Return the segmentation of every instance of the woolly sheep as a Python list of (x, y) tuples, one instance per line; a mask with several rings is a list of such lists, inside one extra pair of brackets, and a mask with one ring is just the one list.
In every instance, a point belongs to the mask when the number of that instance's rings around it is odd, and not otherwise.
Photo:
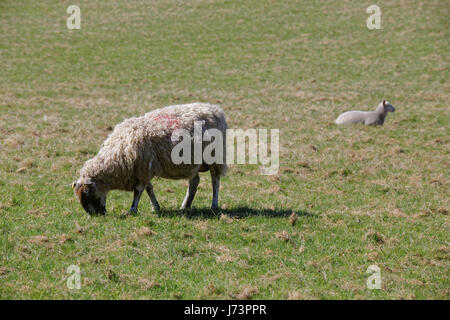
[[(148, 113), (143, 116), (130, 118), (117, 125), (114, 130), (103, 143), (97, 155), (86, 162), (80, 171), (80, 178), (72, 184), (76, 196), (87, 213), (92, 214), (106, 214), (106, 197), (108, 192), (115, 189), (134, 192), (134, 198), (129, 212), (136, 212), (140, 198), (144, 190), (148, 193), (154, 210), (158, 211), (160, 208), (151, 183), (152, 178), (157, 177), (172, 179), (187, 179), (189, 183), (188, 189), (181, 208), (190, 208), (199, 183), (199, 172), (210, 171), (213, 191), (212, 208), (217, 210), (220, 178), (226, 171), (227, 167), (225, 160), (221, 163), (206, 164), (202, 159), (203, 164), (174, 164), (171, 157), (171, 151), (178, 142), (171, 139), (172, 133), (177, 129), (185, 129), (190, 132), (193, 138), (194, 126), (194, 121), (203, 121), (202, 133), (211, 128), (220, 130), (223, 136), (223, 155), (225, 159), (227, 125), (223, 111), (219, 106), (203, 103), (168, 106)], [(210, 143), (203, 141), (202, 150)]]
[(342, 124), (346, 124), (353, 123), (351, 124), (359, 123), (367, 125), (383, 125), (388, 112), (395, 112), (395, 108), (388, 101), (384, 100), (377, 106), (375, 111), (371, 112), (357, 111), (349, 111), (341, 114), (334, 122), (339, 125)]

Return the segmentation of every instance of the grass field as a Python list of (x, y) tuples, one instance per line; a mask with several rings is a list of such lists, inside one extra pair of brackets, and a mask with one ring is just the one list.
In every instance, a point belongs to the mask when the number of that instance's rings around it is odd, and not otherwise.
[[(37, 2), (4, 0), (0, 2), (0, 299), (92, 299), (96, 298), (152, 299), (450, 299), (449, 178), (450, 115), (449, 104), (450, 0), (376, 1), (381, 10), (381, 30), (366, 28), (368, 1), (211, 1), (41, 1)], [(95, 155), (113, 126), (128, 117), (139, 115), (162, 106), (196, 101), (219, 103), (224, 108), (230, 128), (280, 128), (280, 170), (276, 176), (261, 176), (257, 165), (233, 165), (222, 182), (220, 198), (221, 212), (210, 212), (210, 175), (203, 173), (192, 211), (178, 211), (187, 185), (185, 181), (154, 180), (155, 191), (165, 211), (153, 214), (147, 194), (142, 198), (139, 214), (123, 217), (121, 213), (129, 208), (133, 194), (115, 191), (109, 194), (106, 217), (89, 217), (76, 200), (70, 187), (84, 162)], [(398, 110), (388, 116), (384, 127), (336, 126), (333, 122), (339, 113), (352, 109), (374, 109), (383, 98), (389, 100)], [(81, 9), (81, 30), (66, 29), (66, 7), (76, 3)], [(378, 265), (383, 283), (380, 290), (369, 290), (366, 285), (368, 266)], [(79, 265), (81, 272), (81, 290), (69, 290), (66, 285), (68, 266)], [(293, 211), (299, 217), (293, 226), (288, 219)]]

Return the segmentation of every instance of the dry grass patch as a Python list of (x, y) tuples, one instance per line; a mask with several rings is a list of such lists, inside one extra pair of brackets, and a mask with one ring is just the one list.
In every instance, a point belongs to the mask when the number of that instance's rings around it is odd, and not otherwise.
[(373, 231), (369, 231), (363, 236), (362, 240), (365, 241), (372, 241), (378, 244), (384, 244), (385, 242), (385, 236), (381, 234), (378, 232)]
[(283, 241), (284, 242), (288, 242), (290, 239), (290, 237), (287, 231), (283, 231), (275, 233), (275, 237), (279, 240)]
[(148, 228), (149, 227), (142, 226), (136, 231), (131, 234), (131, 237), (135, 239), (146, 237), (149, 237), (154, 235), (155, 233)]
[(259, 292), (259, 289), (255, 286), (245, 286), (236, 296), (237, 299), (242, 300), (246, 300), (250, 299)]

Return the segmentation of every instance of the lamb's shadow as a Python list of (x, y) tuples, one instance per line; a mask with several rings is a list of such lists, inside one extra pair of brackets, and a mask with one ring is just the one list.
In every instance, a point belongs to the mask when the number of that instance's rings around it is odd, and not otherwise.
[(202, 218), (206, 219), (217, 218), (223, 214), (228, 216), (232, 218), (244, 218), (254, 216), (262, 216), (272, 218), (286, 217), (291, 215), (293, 213), (297, 214), (297, 216), (317, 217), (319, 215), (303, 210), (275, 209), (274, 210), (266, 208), (264, 209), (256, 209), (245, 206), (240, 206), (240, 207), (212, 210), (214, 209), (196, 208), (181, 210), (163, 210), (158, 212), (158, 216), (165, 217), (177, 217), (182, 216), (188, 218)]

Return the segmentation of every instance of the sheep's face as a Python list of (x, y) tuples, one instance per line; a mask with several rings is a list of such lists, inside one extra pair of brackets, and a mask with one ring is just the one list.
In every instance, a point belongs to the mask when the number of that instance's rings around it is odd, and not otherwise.
[(383, 106), (385, 111), (388, 112), (395, 112), (395, 107), (388, 102), (389, 101), (383, 100)]
[(85, 211), (89, 214), (100, 215), (106, 214), (106, 210), (105, 206), (106, 200), (106, 192), (99, 191), (95, 182), (89, 180), (87, 181), (78, 181), (74, 182), (72, 186), (74, 190), (75, 195), (80, 202)]

